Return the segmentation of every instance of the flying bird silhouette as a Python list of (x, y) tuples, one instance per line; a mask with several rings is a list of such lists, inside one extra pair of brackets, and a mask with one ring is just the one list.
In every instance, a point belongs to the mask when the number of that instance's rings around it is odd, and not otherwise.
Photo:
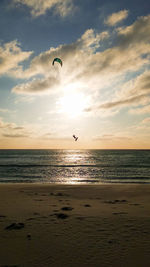
[(76, 142), (78, 140), (78, 136), (77, 138), (74, 134), (73, 137)]

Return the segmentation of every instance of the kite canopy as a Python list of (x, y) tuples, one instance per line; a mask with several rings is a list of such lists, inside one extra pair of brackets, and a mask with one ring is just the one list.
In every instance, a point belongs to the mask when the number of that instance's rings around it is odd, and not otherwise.
[(54, 58), (52, 65), (54, 65), (55, 62), (57, 62), (61, 64), (62, 67), (62, 63), (63, 64), (61, 59), (59, 58)]

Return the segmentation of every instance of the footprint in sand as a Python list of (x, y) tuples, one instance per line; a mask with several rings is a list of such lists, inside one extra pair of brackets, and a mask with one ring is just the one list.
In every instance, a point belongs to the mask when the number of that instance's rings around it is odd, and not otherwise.
[(85, 204), (84, 207), (91, 207), (91, 205), (89, 204)]
[(62, 207), (61, 210), (70, 211), (74, 209), (71, 207), (65, 206), (67, 207)]
[(69, 215), (62, 213), (57, 213), (59, 214), (55, 214), (58, 219), (65, 219), (69, 217)]
[(13, 223), (8, 226), (4, 228), (6, 229), (4, 230), (19, 230), (25, 227), (24, 223)]
[(114, 212), (113, 215), (120, 215), (129, 214), (127, 212)]
[(119, 200), (117, 199), (115, 200), (110, 200), (104, 201), (104, 203), (111, 204), (117, 204), (118, 202), (118, 204), (122, 203), (126, 203), (128, 201), (124, 199), (123, 200)]

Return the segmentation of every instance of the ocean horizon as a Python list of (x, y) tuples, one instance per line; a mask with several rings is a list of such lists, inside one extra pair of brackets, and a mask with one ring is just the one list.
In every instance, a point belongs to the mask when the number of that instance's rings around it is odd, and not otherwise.
[(145, 183), (150, 184), (150, 149), (82, 149), (78, 150), (58, 149), (0, 149), (0, 183), (44, 183), (77, 184), (90, 184), (113, 183)]

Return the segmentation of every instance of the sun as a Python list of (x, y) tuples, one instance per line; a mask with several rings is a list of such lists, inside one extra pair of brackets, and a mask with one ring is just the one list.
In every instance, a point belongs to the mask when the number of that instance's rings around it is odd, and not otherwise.
[(63, 113), (65, 113), (71, 117), (77, 117), (82, 114), (83, 111), (85, 107), (86, 103), (86, 101), (84, 95), (81, 93), (67, 93), (65, 96), (60, 99), (61, 111)]

